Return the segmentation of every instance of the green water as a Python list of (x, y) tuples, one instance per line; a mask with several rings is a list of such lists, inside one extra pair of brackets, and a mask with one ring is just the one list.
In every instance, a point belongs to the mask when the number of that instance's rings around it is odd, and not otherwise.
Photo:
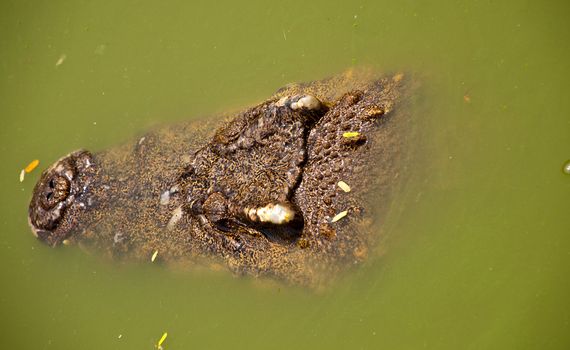
[[(302, 349), (570, 349), (570, 214), (570, 177), (560, 170), (570, 155), (570, 99), (567, 95), (570, 76), (570, 7), (564, 1), (451, 1), (445, 2), (379, 1), (245, 3), (134, 1), (52, 1), (48, 2), (2, 1), (0, 8), (0, 183), (2, 190), (0, 222), (0, 343), (6, 349), (152, 349), (164, 331), (169, 333), (164, 349), (261, 348)], [(378, 70), (414, 72), (423, 84), (414, 116), (410, 181), (395, 201), (384, 225), (389, 234), (385, 254), (358, 268), (325, 293), (316, 294), (294, 287), (260, 284), (248, 279), (237, 279), (225, 273), (169, 271), (154, 265), (119, 267), (71, 248), (51, 249), (34, 240), (27, 226), (26, 208), (34, 182), (39, 176), (37, 169), (19, 184), (18, 173), (31, 159), (40, 158), (42, 168), (72, 150), (82, 147), (96, 151), (115, 145), (155, 125), (235, 109), (260, 101), (287, 82), (321, 78), (361, 64)]]

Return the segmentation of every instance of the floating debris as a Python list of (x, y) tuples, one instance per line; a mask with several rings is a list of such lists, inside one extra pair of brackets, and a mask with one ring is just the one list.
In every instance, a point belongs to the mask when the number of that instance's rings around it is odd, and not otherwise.
[(71, 243), (69, 239), (64, 239), (62, 242), (62, 244), (67, 246), (71, 245)]
[(392, 79), (393, 79), (394, 82), (399, 82), (404, 78), (404, 74), (402, 73), (397, 73), (399, 74), (394, 75)]
[(155, 251), (152, 256), (151, 258), (151, 262), (154, 262), (156, 259), (158, 254), (158, 250), (155, 250)]
[(36, 159), (29, 163), (24, 169), (26, 173), (29, 173), (35, 169), (39, 164), (39, 160)]
[(32, 172), (39, 164), (39, 160), (36, 159), (31, 162), (23, 169), (21, 170), (19, 178), (20, 182), (23, 182), (25, 177), (25, 174), (28, 173)]
[(332, 223), (336, 222), (345, 217), (348, 213), (346, 210), (339, 213), (332, 218), (331, 223)]
[(158, 342), (157, 344), (157, 348), (161, 350), (163, 349), (162, 346), (163, 343), (166, 339), (168, 335), (167, 331), (166, 333), (165, 331), (162, 336)]
[(364, 118), (367, 119), (376, 119), (384, 115), (385, 114), (385, 110), (381, 107), (376, 107), (378, 106), (368, 109), (365, 113)]
[(146, 137), (145, 138), (144, 136), (140, 138), (138, 142), (138, 145), (140, 145), (145, 141)]
[(347, 193), (351, 191), (351, 189), (349, 185), (345, 182), (343, 181), (339, 181), (337, 184), (343, 191)]
[(94, 51), (95, 54), (98, 55), (103, 55), (105, 53), (107, 46), (104, 44), (99, 44)]
[(184, 213), (182, 207), (180, 206), (173, 211), (173, 214), (170, 219), (167, 225), (167, 229), (171, 229), (175, 227), (175, 226), (182, 217)]
[(123, 335), (121, 334), (119, 334), (117, 338), (120, 339), (121, 339)]
[(160, 204), (163, 205), (167, 205), (169, 203), (170, 197), (170, 190), (167, 190), (161, 194), (160, 199)]
[(343, 133), (343, 136), (342, 143), (346, 145), (360, 145), (366, 142), (366, 136), (363, 134), (359, 132), (355, 131), (351, 132), (347, 132)]
[(60, 65), (65, 61), (67, 56), (65, 55), (67, 54), (62, 54), (57, 61), (55, 65), (56, 67)]
[(354, 138), (360, 136), (360, 132), (345, 132), (344, 134), (343, 132), (343, 137), (346, 138)]

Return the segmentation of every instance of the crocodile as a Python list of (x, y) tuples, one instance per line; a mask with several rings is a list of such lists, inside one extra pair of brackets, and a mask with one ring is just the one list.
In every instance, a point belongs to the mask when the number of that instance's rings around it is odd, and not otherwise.
[(78, 150), (60, 159), (44, 171), (34, 189), (28, 212), (29, 222), (35, 237), (51, 246), (74, 245), (120, 261), (150, 261), (181, 266), (225, 266), (237, 274), (277, 279), (305, 285), (322, 285), (347, 268), (365, 260), (379, 240), (380, 231), (377, 222), (386, 215), (392, 195), (400, 184), (409, 115), (406, 101), (409, 96), (410, 79), (401, 74), (380, 75), (350, 70), (342, 74), (311, 82), (290, 84), (280, 89), (265, 101), (239, 112), (212, 118), (197, 119), (157, 128), (122, 145), (98, 152)]

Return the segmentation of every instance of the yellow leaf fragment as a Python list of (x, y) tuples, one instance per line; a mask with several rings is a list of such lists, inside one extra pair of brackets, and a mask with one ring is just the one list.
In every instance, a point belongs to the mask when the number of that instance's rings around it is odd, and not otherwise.
[(338, 221), (343, 218), (347, 215), (348, 211), (344, 210), (346, 211), (343, 211), (334, 216), (331, 221), (333, 223)]
[(64, 62), (66, 58), (66, 54), (62, 54), (57, 61), (55, 65), (56, 67), (60, 65)]
[(346, 132), (342, 134), (344, 138), (349, 138), (358, 137), (360, 134), (360, 132)]
[(162, 347), (163, 342), (165, 341), (168, 335), (167, 331), (166, 333), (165, 331), (162, 336), (158, 342), (157, 345), (157, 346), (160, 350)]
[(24, 169), (26, 173), (29, 173), (35, 169), (39, 164), (39, 160), (36, 159), (29, 163)]
[(25, 175), (25, 169), (22, 169), (19, 176), (19, 181), (22, 182), (24, 181)]
[(345, 182), (344, 181), (340, 181), (336, 184), (345, 192), (350, 192), (351, 190), (350, 186)]
[(158, 254), (158, 250), (155, 250), (155, 251), (152, 256), (151, 258), (151, 262), (154, 262), (156, 259)]

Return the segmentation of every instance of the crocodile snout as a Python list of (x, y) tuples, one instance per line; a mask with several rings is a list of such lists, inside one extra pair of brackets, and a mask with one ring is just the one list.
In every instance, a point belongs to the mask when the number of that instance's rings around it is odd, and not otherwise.
[(60, 159), (42, 173), (41, 177), (34, 189), (29, 208), (29, 222), (33, 232), (39, 239), (50, 245), (57, 245), (70, 235), (75, 225), (77, 214), (86, 208), (86, 195), (91, 184), (94, 171), (94, 166), (91, 154), (83, 149), (72, 153)]

